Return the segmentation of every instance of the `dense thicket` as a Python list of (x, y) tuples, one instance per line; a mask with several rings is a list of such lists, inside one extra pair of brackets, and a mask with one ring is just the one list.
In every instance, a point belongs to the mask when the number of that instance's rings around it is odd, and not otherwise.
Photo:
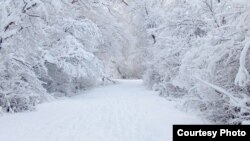
[(249, 43), (250, 27), (249, 23), (250, 19), (249, 1), (227, 0), (177, 0), (170, 2), (159, 0), (158, 1), (144, 0), (144, 14), (140, 13), (145, 17), (144, 24), (149, 36), (155, 35), (155, 41), (152, 47), (149, 49), (152, 53), (153, 59), (149, 59), (149, 64), (144, 79), (146, 84), (151, 88), (160, 92), (162, 96), (181, 98), (186, 109), (199, 111), (205, 117), (217, 123), (223, 123), (238, 124), (245, 120), (250, 120), (250, 94), (249, 90), (250, 86), (249, 79), (250, 60), (249, 51), (250, 45)]
[(202, 116), (216, 123), (239, 124), (243, 121), (250, 120), (250, 81), (249, 68), (250, 58), (249, 54), (250, 42), (250, 2), (246, 0), (24, 0), (20, 1), (2, 0), (0, 6), (0, 109), (10, 112), (15, 112), (33, 109), (35, 104), (60, 96), (72, 96), (79, 90), (86, 89), (99, 84), (108, 77), (121, 78), (144, 78), (145, 85), (159, 92), (161, 96), (176, 98), (182, 102), (186, 110), (194, 110), (200, 112)]
[(28, 110), (32, 110), (36, 104), (60, 96), (69, 96), (74, 95), (77, 91), (90, 88), (91, 87), (103, 83), (110, 74), (114, 74), (117, 78), (123, 75), (121, 70), (117, 69), (126, 56), (124, 47), (129, 45), (126, 41), (131, 36), (124, 29), (126, 23), (118, 10), (124, 5), (122, 2), (105, 0), (20, 0), (16, 1), (10, 0), (1, 0), (0, 3), (0, 89), (0, 109), (7, 112), (16, 112)]

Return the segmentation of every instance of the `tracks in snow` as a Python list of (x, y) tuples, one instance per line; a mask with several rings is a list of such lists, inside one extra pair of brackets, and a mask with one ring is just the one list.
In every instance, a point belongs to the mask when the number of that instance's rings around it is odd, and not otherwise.
[(5, 115), (0, 118), (0, 140), (17, 141), (168, 141), (172, 140), (172, 125), (184, 123), (186, 124), (203, 123), (200, 119), (175, 109), (173, 103), (167, 101), (151, 91), (147, 90), (143, 87), (142, 82), (138, 80), (120, 80), (119, 84), (105, 87), (98, 88), (85, 92), (86, 93), (69, 99), (56, 101), (39, 105), (37, 112), (24, 113), (20, 113), (12, 115)]

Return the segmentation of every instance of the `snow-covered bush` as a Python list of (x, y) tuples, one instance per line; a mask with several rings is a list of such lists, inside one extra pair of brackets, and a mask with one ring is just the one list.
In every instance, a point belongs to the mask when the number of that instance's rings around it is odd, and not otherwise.
[[(250, 99), (249, 90), (249, 65), (250, 60), (249, 55), (249, 1), (244, 1), (238, 2), (233, 0), (229, 1), (205, 0), (206, 1), (198, 0), (189, 1), (179, 0), (168, 4), (164, 14), (168, 16), (163, 19), (168, 19), (157, 25), (153, 29), (146, 29), (155, 35), (157, 41), (153, 46), (152, 50), (154, 58), (151, 62), (144, 77), (145, 83), (150, 87), (160, 92), (161, 95), (174, 97), (178, 97), (184, 99), (184, 107), (188, 109), (195, 109), (203, 114), (202, 115), (214, 122), (219, 123), (240, 124), (242, 121), (250, 119), (249, 115), (250, 111), (248, 103)], [(162, 17), (161, 12), (151, 11), (160, 14), (158, 17)]]
[[(121, 52), (123, 45), (123, 38), (114, 37), (111, 35), (122, 35), (123, 30), (119, 30), (120, 26), (116, 20), (119, 16), (117, 12), (111, 6), (115, 3), (107, 0), (99, 0), (95, 1), (89, 0), (82, 1), (62, 0), (51, 0), (47, 1), (35, 0), (26, 0), (22, 1), (2, 0), (0, 3), (0, 53), (1, 57), (0, 64), (0, 107), (7, 112), (18, 112), (28, 110), (32, 110), (37, 103), (40, 103), (52, 98), (51, 96), (71, 96), (80, 90), (84, 90), (102, 83), (104, 75), (106, 77), (105, 71), (109, 66), (103, 64), (109, 62), (113, 58), (120, 56), (115, 56), (111, 50), (118, 48), (116, 52)], [(103, 58), (103, 51), (108, 57), (101, 61)], [(111, 24), (107, 24), (107, 19), (114, 22)], [(115, 25), (118, 29), (114, 29)]]
[(42, 82), (38, 80), (38, 79), (35, 74), (32, 70), (32, 66), (23, 58), (21, 56), (17, 56), (13, 54), (8, 54), (7, 56), (5, 55), (1, 54), (1, 67), (0, 74), (1, 72), (0, 79), (0, 105), (4, 111), (11, 112), (17, 112), (29, 110), (33, 110), (35, 105), (39, 103), (43, 102), (48, 99), (48, 96), (46, 96), (46, 91), (42, 86)]
[(97, 58), (92, 54), (84, 50), (84, 46), (79, 42), (72, 36), (68, 35), (60, 40), (49, 49), (43, 58), (46, 58), (45, 65), (49, 79), (46, 87), (48, 88), (50, 92), (62, 92), (68, 95), (72, 95), (75, 90), (79, 89), (86, 89), (92, 86), (94, 86), (100, 83), (103, 72), (103, 67), (100, 62), (98, 58)]

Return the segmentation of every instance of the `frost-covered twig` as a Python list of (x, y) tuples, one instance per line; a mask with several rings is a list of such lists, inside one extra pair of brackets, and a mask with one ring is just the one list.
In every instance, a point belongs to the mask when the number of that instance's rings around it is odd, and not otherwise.
[(246, 59), (247, 53), (250, 47), (250, 42), (248, 42), (243, 49), (240, 56), (240, 65), (239, 70), (236, 76), (235, 81), (235, 85), (240, 85), (238, 86), (244, 87), (246, 86), (250, 79), (249, 80), (250, 76), (249, 73), (246, 68), (245, 66), (246, 64)]
[(234, 95), (230, 93), (224, 89), (220, 87), (210, 83), (201, 79), (197, 77), (195, 77), (195, 78), (204, 84), (205, 84), (209, 86), (217, 91), (222, 93), (229, 97), (230, 101), (230, 103), (234, 105), (235, 106), (237, 106), (245, 109), (249, 111), (250, 111), (250, 108), (247, 107), (242, 104), (242, 101), (240, 101), (236, 99), (231, 95)]
[(220, 92), (226, 95), (230, 98), (230, 101), (234, 104), (236, 104), (240, 102), (233, 97), (232, 98), (232, 94), (228, 92), (224, 89), (220, 87), (210, 83), (197, 77), (195, 77), (195, 78), (204, 84), (205, 84), (218, 91), (219, 92)]
[(127, 2), (124, 0), (121, 1), (127, 6), (129, 6)]

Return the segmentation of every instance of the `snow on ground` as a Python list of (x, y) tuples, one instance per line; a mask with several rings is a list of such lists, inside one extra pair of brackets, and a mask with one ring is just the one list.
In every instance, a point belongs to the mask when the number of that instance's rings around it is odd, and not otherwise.
[(39, 105), (37, 111), (33, 112), (5, 115), (0, 118), (0, 141), (82, 141), (172, 141), (172, 124), (201, 124), (204, 122), (193, 115), (179, 111), (174, 107), (175, 103), (167, 101), (167, 100), (159, 96), (154, 92), (145, 89), (140, 80), (119, 80), (118, 84), (94, 89), (69, 99), (61, 100), (56, 101)]

